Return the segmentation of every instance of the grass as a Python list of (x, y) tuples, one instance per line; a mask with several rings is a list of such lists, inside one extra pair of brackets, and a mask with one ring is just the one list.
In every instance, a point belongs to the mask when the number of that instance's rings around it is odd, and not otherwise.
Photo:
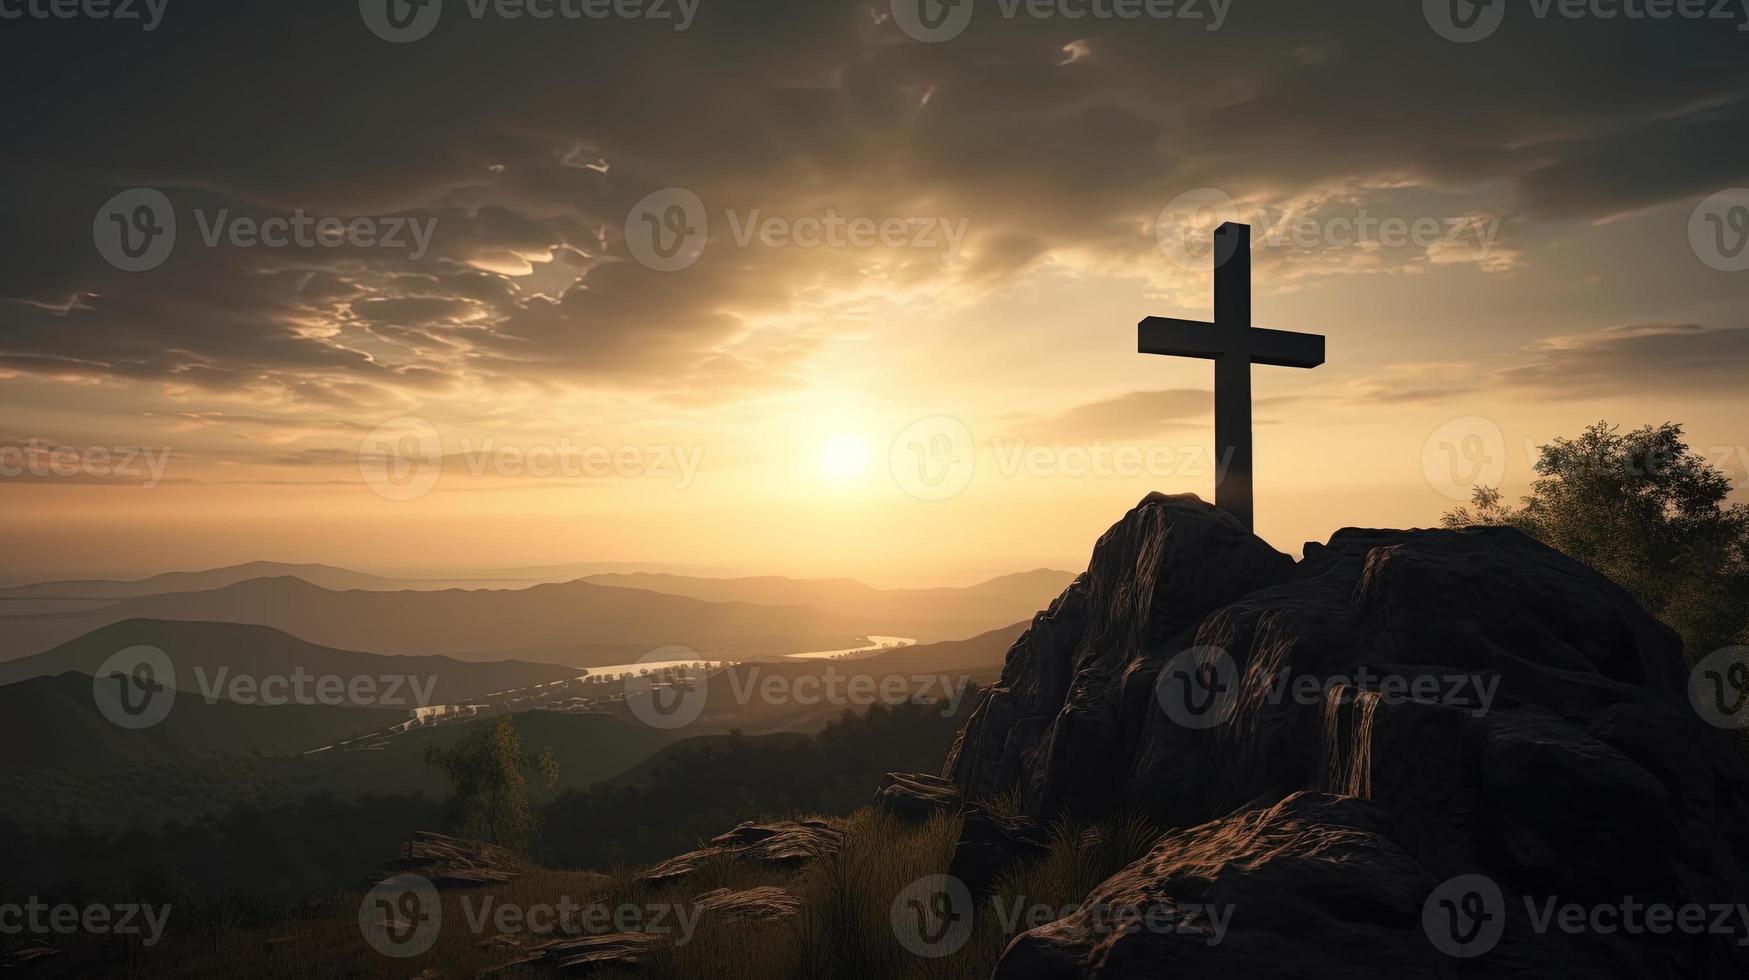
[[(442, 928), (432, 949), (404, 960), (383, 956), (365, 944), (357, 920), (362, 888), (268, 924), (223, 900), (172, 910), (167, 938), (153, 949), (113, 940), (80, 944), (41, 968), (37, 975), (145, 978), (361, 978), (405, 980), (432, 969), (443, 978), (468, 977), (516, 958), (515, 948), (493, 944), (494, 923), (471, 928), (489, 894), (496, 906), (557, 905), (562, 898), (578, 905), (690, 908), (694, 896), (714, 888), (782, 887), (803, 900), (803, 912), (787, 920), (763, 924), (703, 913), (690, 940), (655, 951), (636, 975), (719, 980), (799, 980), (828, 977), (856, 980), (914, 980), (987, 976), (1016, 931), (1030, 927), (1024, 918), (1011, 930), (1017, 909), (1054, 918), (1110, 875), (1146, 852), (1161, 835), (1139, 817), (1092, 825), (1063, 822), (1049, 828), (1049, 854), (1032, 865), (1012, 870), (976, 907), (975, 924), (963, 946), (940, 958), (922, 958), (906, 950), (894, 928), (894, 903), (910, 883), (947, 870), (960, 827), (957, 815), (939, 815), (920, 825), (905, 825), (882, 810), (866, 808), (836, 822), (848, 835), (845, 848), (794, 873), (734, 860), (714, 860), (688, 879), (656, 888), (636, 883), (636, 867), (600, 872), (542, 870), (494, 888), (442, 892)], [(556, 975), (528, 968), (512, 968), (492, 975), (510, 980)], [(546, 938), (512, 932), (518, 944)]]

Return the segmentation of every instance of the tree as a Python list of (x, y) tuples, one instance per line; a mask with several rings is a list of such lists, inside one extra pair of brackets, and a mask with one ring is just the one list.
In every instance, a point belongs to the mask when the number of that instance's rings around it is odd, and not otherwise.
[(1726, 503), (1732, 482), (1684, 443), (1682, 426), (1672, 422), (1624, 433), (1601, 421), (1574, 439), (1557, 438), (1541, 448), (1535, 470), (1538, 476), (1520, 508), (1507, 506), (1497, 488), (1475, 487), (1472, 507), (1460, 507), (1443, 516), (1442, 524), (1451, 528), (1484, 525), (1511, 525), (1607, 575), (1682, 636), (1691, 661), (1728, 645), (1749, 643), (1749, 506)]
[(517, 850), (526, 850), (533, 841), (538, 824), (525, 789), (528, 776), (536, 777), (543, 789), (551, 789), (557, 782), (558, 768), (550, 746), (537, 753), (527, 753), (511, 719), (504, 716), (491, 727), (475, 726), (451, 747), (429, 746), (424, 757), (427, 765), (442, 770), (453, 787), (448, 803), (450, 823), (462, 834)]

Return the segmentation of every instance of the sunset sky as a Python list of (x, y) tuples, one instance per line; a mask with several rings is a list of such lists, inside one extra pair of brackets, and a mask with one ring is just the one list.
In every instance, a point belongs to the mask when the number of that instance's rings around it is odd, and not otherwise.
[[(1749, 251), (1749, 10), (1732, 20), (1570, 19), (1513, 3), (1492, 36), (1460, 44), (1435, 29), (1437, 1), (1200, 0), (1165, 18), (1041, 17), (978, 0), (958, 37), (920, 41), (900, 26), (912, 1), (698, 2), (683, 31), (673, 1), (636, 18), (532, 17), (450, 0), (429, 35), (395, 44), (373, 32), (368, 1), (169, 2), (153, 30), (123, 21), (0, 20), (0, 79), (8, 89), (0, 206), (0, 580), (136, 574), (254, 560), (319, 561), (393, 574), (606, 560), (663, 563), (721, 572), (853, 576), (881, 585), (959, 583), (1039, 566), (1081, 569), (1097, 535), (1150, 490), (1212, 494), (1211, 364), (1136, 354), (1136, 321), (1147, 315), (1211, 318), (1207, 232), (1221, 216), (1254, 224), (1257, 324), (1327, 335), (1326, 366), (1255, 369), (1259, 533), (1287, 552), (1345, 526), (1427, 526), (1457, 502), (1468, 474), (1523, 492), (1536, 444), (1604, 419), (1630, 426), (1672, 420), (1743, 489), (1749, 474)], [(174, 248), (155, 268), (127, 272), (106, 259), (107, 208), (139, 187), (160, 191), (176, 217)], [(230, 222), (300, 216), (364, 223), (402, 244), (252, 244)], [(651, 258), (649, 230), (700, 229), (702, 253)], [(828, 242), (805, 220), (846, 222)]]

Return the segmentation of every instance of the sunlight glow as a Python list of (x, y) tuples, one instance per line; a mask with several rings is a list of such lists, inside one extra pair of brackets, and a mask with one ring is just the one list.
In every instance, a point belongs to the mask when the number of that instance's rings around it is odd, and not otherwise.
[(870, 447), (867, 439), (860, 435), (846, 432), (837, 432), (827, 437), (820, 447), (820, 463), (822, 471), (834, 480), (851, 480), (865, 475), (869, 469)]

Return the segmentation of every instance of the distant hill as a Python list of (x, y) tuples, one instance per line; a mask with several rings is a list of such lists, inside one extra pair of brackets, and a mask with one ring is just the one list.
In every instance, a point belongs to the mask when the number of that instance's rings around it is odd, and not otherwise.
[(1027, 619), (1047, 606), (1075, 578), (1072, 573), (1043, 569), (1001, 577), (970, 587), (881, 590), (852, 579), (796, 579), (773, 577), (717, 579), (661, 574), (608, 574), (589, 576), (588, 582), (719, 602), (739, 601), (770, 605), (803, 605), (862, 623), (865, 630), (919, 639), (924, 642), (964, 638), (1002, 624)]
[(873, 671), (902, 673), (907, 672), (972, 672), (974, 681), (985, 682), (1000, 674), (1008, 650), (1028, 628), (1030, 620), (988, 631), (966, 639), (906, 647), (854, 662), (861, 668)]
[(1004, 575), (970, 587), (970, 591), (990, 595), (1000, 595), (1014, 599), (1038, 603), (1034, 611), (1041, 611), (1077, 578), (1076, 573), (1050, 569), (1037, 569), (1030, 571)]
[[(321, 647), (266, 627), (204, 622), (128, 621), (100, 629), (46, 654), (0, 665), (0, 735), (32, 750), (12, 753), (0, 767), (0, 818), (29, 826), (55, 825), (74, 812), (90, 827), (111, 829), (193, 819), (236, 804), (280, 805), (326, 791), (348, 800), (366, 793), (443, 795), (447, 787), (421, 761), (426, 745), (445, 744), (493, 718), (421, 728), (371, 743), (373, 748), (302, 753), (399, 723), (406, 712), (304, 707), (277, 709), (205, 703), (191, 679), (194, 664), (260, 673), (300, 664), (312, 672), (430, 669), (439, 675), (439, 693), (451, 680), (467, 688), (503, 689), (569, 671), (542, 664), (466, 662), (442, 657), (382, 656)], [(583, 788), (609, 778), (620, 784), (644, 782), (683, 752), (668, 747), (725, 744), (729, 728), (741, 728), (756, 744), (773, 734), (769, 745), (792, 745), (842, 716), (846, 704), (737, 703), (726, 674), (713, 680), (711, 711), (678, 731), (653, 728), (629, 716), (621, 704), (613, 714), (522, 711), (511, 715), (528, 746), (553, 746), (561, 767), (561, 787)], [(71, 672), (40, 676), (60, 665), (87, 673), (116, 650), (141, 642), (161, 648), (178, 664), (179, 698), (169, 720), (142, 733), (111, 726), (92, 706), (90, 677)], [(1023, 626), (1018, 624), (965, 640), (912, 647), (854, 661), (772, 661), (741, 668), (741, 680), (778, 674), (789, 680), (830, 669), (846, 676), (929, 675), (944, 673), (985, 683), (999, 674), (1002, 655)]]
[(214, 590), (133, 598), (92, 610), (54, 615), (0, 617), (0, 660), (41, 652), (109, 623), (132, 619), (188, 620), (258, 624), (278, 629), (317, 645), (390, 654), (447, 654), (470, 660), (500, 659), (521, 650), (540, 649), (574, 667), (625, 662), (627, 649), (646, 651), (671, 644), (689, 646), (702, 655), (726, 658), (849, 646), (870, 626), (841, 616), (797, 606), (765, 606), (742, 602), (706, 602), (683, 596), (609, 587), (582, 581), (511, 590), (374, 591), (325, 589), (293, 576), (245, 581)]
[[(415, 729), (368, 750), (302, 753), (352, 736), (353, 721), (334, 712), (379, 715), (354, 709), (252, 708), (180, 698), (164, 723), (139, 733), (113, 726), (92, 707), (91, 678), (70, 675), (0, 687), (0, 737), (13, 738), (9, 745), (45, 745), (45, 751), (9, 752), (0, 758), (0, 821), (31, 827), (56, 827), (73, 817), (94, 831), (155, 826), (174, 820), (189, 822), (239, 804), (274, 807), (328, 792), (343, 800), (372, 795), (421, 793), (440, 800), (450, 789), (441, 774), (424, 766), (423, 755), (429, 745), (447, 744), (495, 718)], [(510, 716), (529, 748), (552, 747), (560, 766), (559, 789), (587, 787), (632, 767), (679, 735), (602, 715), (530, 711)], [(377, 729), (398, 719), (363, 716), (360, 721)]]
[[(738, 663), (713, 672), (703, 682), (706, 697), (697, 718), (681, 731), (686, 734), (739, 729), (748, 736), (817, 731), (840, 717), (848, 707), (860, 713), (874, 703), (897, 704), (918, 696), (948, 702), (957, 695), (963, 701), (968, 685), (988, 685), (1001, 676), (1005, 654), (1027, 625), (1015, 624), (968, 639), (909, 647), (870, 657), (834, 660), (774, 658)], [(618, 716), (632, 720), (631, 704), (620, 701), (609, 708)], [(653, 697), (648, 693), (632, 693), (632, 700)]]
[(742, 820), (777, 814), (845, 814), (867, 803), (884, 772), (931, 769), (950, 746), (975, 698), (966, 700), (957, 714), (947, 715), (932, 706), (906, 704), (835, 715), (826, 726), (806, 735), (712, 735), (681, 740), (617, 777), (589, 789), (561, 792), (547, 810), (536, 854), (550, 863), (570, 867), (601, 867), (623, 862), (647, 862), (682, 851)]
[(13, 775), (45, 768), (61, 773), (83, 768), (113, 768), (175, 761), (191, 762), (216, 756), (257, 754), (292, 755), (394, 724), (408, 716), (406, 711), (317, 705), (251, 706), (179, 695), (169, 715), (160, 724), (139, 731), (117, 727), (100, 713), (93, 698), (93, 679), (88, 675), (71, 672), (51, 677), (39, 677), (0, 687), (0, 740), (9, 750), (0, 754), (0, 775)]
[(709, 734), (697, 735), (672, 742), (664, 746), (639, 763), (603, 782), (606, 786), (647, 786), (663, 776), (666, 771), (700, 753), (710, 753), (730, 745), (743, 746), (756, 749), (806, 746), (813, 741), (813, 734), (796, 731), (784, 731), (755, 735)]
[(216, 683), (222, 669), (228, 677), (290, 675), (299, 667), (311, 675), (344, 677), (398, 675), (433, 679), (430, 689), (433, 704), (453, 703), (501, 691), (577, 677), (578, 671), (570, 667), (517, 661), (473, 662), (444, 656), (384, 655), (335, 649), (312, 644), (272, 628), (245, 624), (154, 620), (127, 620), (102, 627), (39, 654), (0, 663), (0, 685), (73, 671), (92, 676), (107, 658), (126, 647), (145, 645), (163, 650), (177, 669), (177, 689), (199, 694), (202, 670), (209, 683)]
[[(0, 600), (23, 599), (117, 599), (153, 595), (214, 590), (253, 579), (292, 576), (323, 588), (389, 591), (424, 587), (441, 588), (441, 583), (424, 584), (416, 580), (386, 578), (323, 564), (293, 564), (262, 561), (191, 572), (171, 572), (136, 580), (78, 580), (40, 583), (0, 589)], [(5, 612), (5, 604), (0, 602), (0, 614)]]
[[(627, 722), (605, 714), (534, 710), (508, 714), (528, 750), (551, 747), (559, 767), (558, 789), (587, 787), (629, 769), (683, 733), (657, 729), (635, 721)], [(477, 728), (496, 724), (504, 715), (413, 729), (369, 750), (333, 749), (308, 756), (303, 760), (338, 786), (374, 792), (401, 792), (422, 791), (444, 796), (449, 787), (439, 773), (426, 768), (423, 757), (428, 746), (451, 744)]]
[(597, 574), (631, 572), (667, 572), (692, 575), (711, 575), (717, 572), (706, 567), (634, 562), (581, 562), (559, 565), (490, 569), (455, 569), (397, 575), (377, 575), (325, 564), (258, 561), (201, 570), (168, 572), (138, 579), (66, 580), (0, 586), (0, 615), (5, 614), (6, 603), (29, 599), (91, 600), (210, 590), (257, 578), (293, 576), (325, 588), (382, 591), (463, 588), (523, 588), (537, 584), (567, 582)]

